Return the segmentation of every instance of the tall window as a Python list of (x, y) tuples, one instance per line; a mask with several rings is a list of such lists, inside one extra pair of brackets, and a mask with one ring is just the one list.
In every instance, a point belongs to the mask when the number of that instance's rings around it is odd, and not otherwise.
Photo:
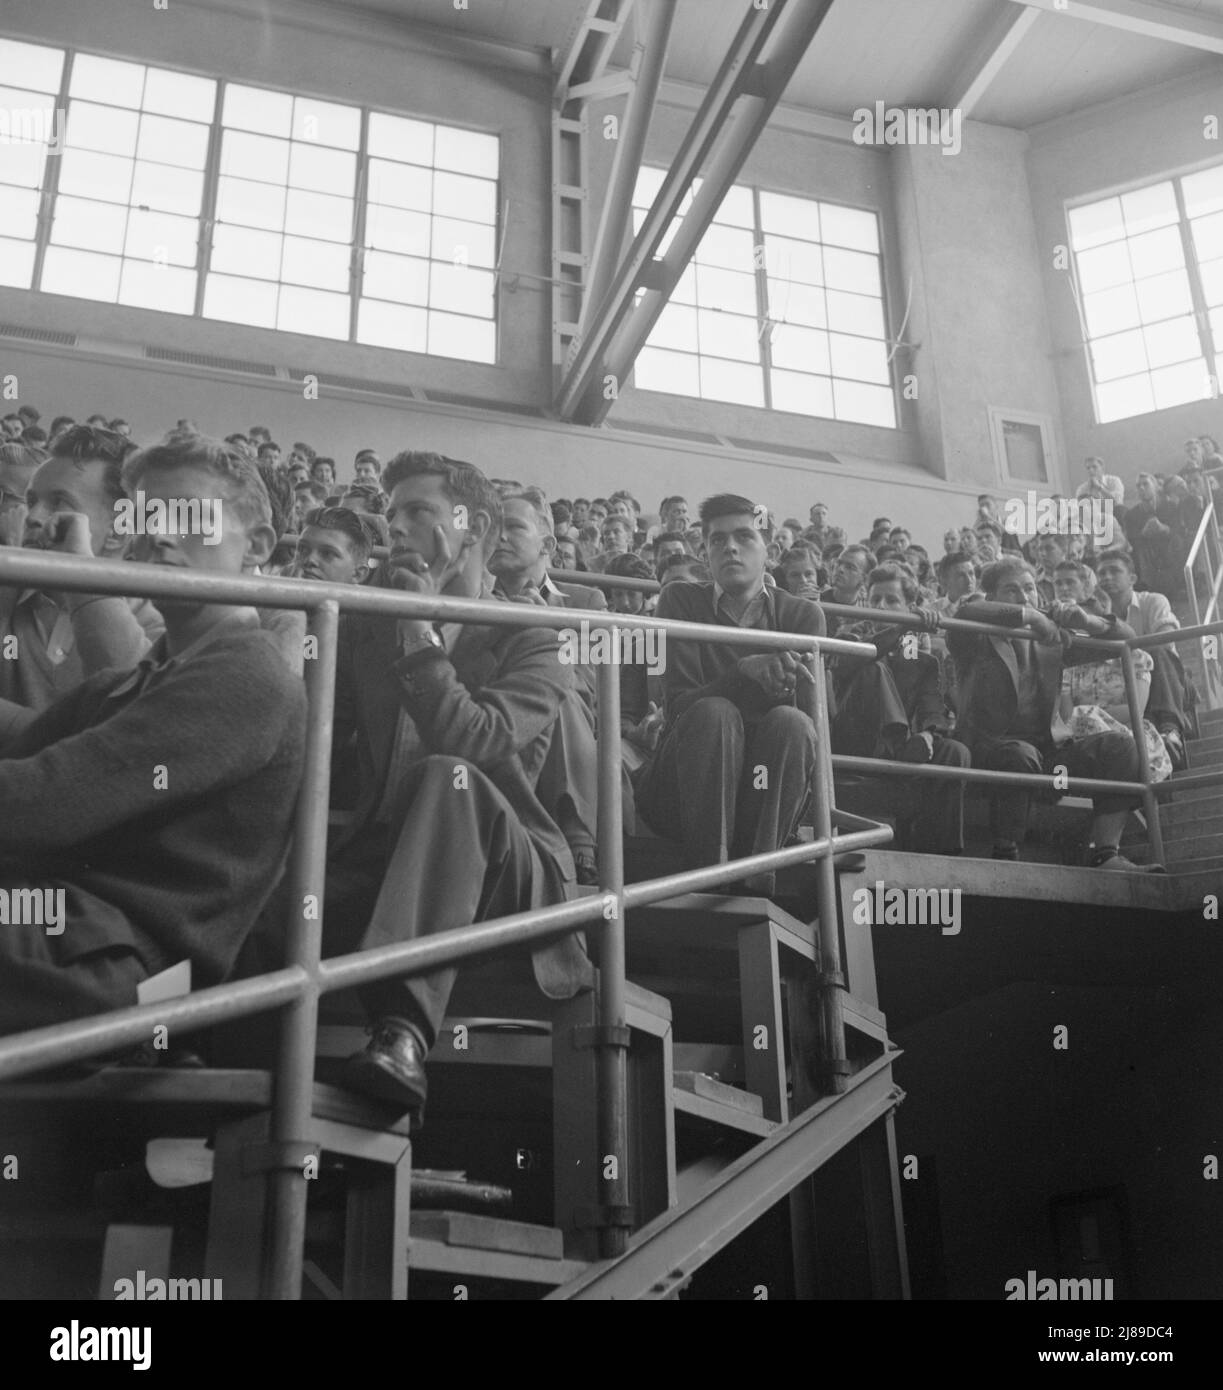
[(37, 246), (38, 212), (51, 146), (60, 136), (55, 110), (62, 79), (65, 52), (54, 48), (0, 39), (0, 70), (8, 85), (0, 85), (0, 119), (4, 126), (0, 143), (0, 284), (26, 289), (31, 287)]
[(1069, 224), (1094, 387), (1097, 419), (1103, 423), (1195, 401), (1211, 395), (1223, 366), (1223, 170), (1220, 166), (1070, 209)]
[[(875, 213), (735, 185), (729, 190), (635, 364), (635, 382), (643, 388), (887, 427), (896, 426), (885, 326), (878, 226)], [(666, 171), (647, 167), (639, 175), (634, 197), (634, 230), (638, 231)], [(701, 182), (696, 180), (680, 212), (684, 214)], [(661, 245), (664, 253), (674, 228)]]
[(80, 54), (74, 57), (70, 76), (66, 142), (60, 160), (53, 219), (39, 288), (49, 292), (189, 314), (194, 308), (199, 261), (200, 218), (216, 82), (164, 69)]

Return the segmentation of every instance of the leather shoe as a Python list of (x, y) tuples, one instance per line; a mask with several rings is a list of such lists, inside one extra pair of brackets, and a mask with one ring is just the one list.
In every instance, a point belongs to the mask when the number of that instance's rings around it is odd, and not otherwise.
[(345, 1088), (397, 1106), (422, 1118), (427, 1092), (427, 1083), (424, 1065), (425, 1050), (415, 1033), (406, 1025), (396, 1020), (382, 1019), (371, 1031), (371, 1038), (365, 1048), (347, 1059), (340, 1074), (339, 1083)]

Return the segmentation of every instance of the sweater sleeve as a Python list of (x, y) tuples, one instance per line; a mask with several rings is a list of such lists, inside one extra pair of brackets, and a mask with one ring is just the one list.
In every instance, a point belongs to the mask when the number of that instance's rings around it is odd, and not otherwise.
[(74, 607), (70, 598), (69, 607), (76, 646), (86, 677), (111, 668), (129, 668), (141, 660), (164, 631), (164, 620), (149, 599), (130, 600), (116, 596), (84, 599)]
[(21, 746), (43, 744), (33, 754), (0, 760), (0, 806), (20, 810), (0, 817), (0, 851), (55, 848), (79, 844), (145, 815), (154, 814), (243, 779), (270, 760), (279, 746), (293, 700), (305, 701), (300, 684), (292, 682), (272, 646), (218, 640), (98, 724), (49, 739), (90, 698), (105, 698), (106, 688), (90, 682), (46, 712), (21, 737)]

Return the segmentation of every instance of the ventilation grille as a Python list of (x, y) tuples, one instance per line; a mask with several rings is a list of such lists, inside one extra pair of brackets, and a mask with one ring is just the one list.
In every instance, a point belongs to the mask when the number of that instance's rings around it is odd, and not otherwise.
[(623, 421), (610, 426), (616, 430), (652, 436), (678, 439), (721, 448), (723, 443), (719, 438), (711, 434), (674, 427), (635, 423)]
[(277, 376), (276, 368), (269, 364), (181, 351), (157, 347), (145, 347), (144, 352), (146, 359), (171, 362), (188, 365), (273, 378)]
[(805, 447), (738, 438), (728, 437), (727, 442), (738, 449), (797, 458), (813, 462), (840, 464), (841, 460), (828, 452)]
[(77, 341), (76, 334), (16, 325), (0, 324), (0, 336), (41, 342), (65, 346), (75, 346)]

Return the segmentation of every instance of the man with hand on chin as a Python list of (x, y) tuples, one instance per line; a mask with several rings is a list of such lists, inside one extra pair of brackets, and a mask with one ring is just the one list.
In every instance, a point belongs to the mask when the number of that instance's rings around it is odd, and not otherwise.
[[(336, 740), (355, 732), (359, 773), (358, 809), (333, 853), (328, 876), (324, 942), (328, 955), (370, 949), (565, 900), (574, 884), (574, 863), (564, 838), (535, 793), (561, 704), (572, 687), (572, 671), (558, 660), (556, 634), (550, 630), (347, 615), (341, 624), (336, 681)], [(473, 465), (430, 453), (406, 452), (388, 462), (382, 481), (389, 498), (390, 560), (377, 572), (376, 583), (426, 597), (493, 598), (486, 562), (502, 530), (502, 502), (487, 477)], [(458, 972), (449, 968), (408, 979), (382, 981), (360, 992), (374, 1025), (370, 1044), (347, 1062), (343, 1079), (349, 1087), (421, 1113), (427, 1096), (423, 1059), (435, 1041)], [(594, 980), (580, 937), (571, 936), (533, 952), (534, 980), (547, 996), (566, 999)]]

